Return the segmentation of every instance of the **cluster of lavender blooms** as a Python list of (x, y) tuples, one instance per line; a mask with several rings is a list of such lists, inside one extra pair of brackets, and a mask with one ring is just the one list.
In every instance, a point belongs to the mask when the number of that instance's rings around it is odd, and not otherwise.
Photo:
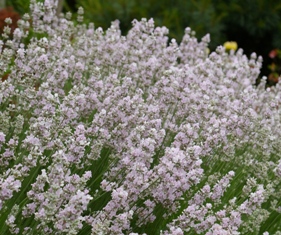
[(0, 75), (9, 74), (8, 79), (0, 83), (0, 234), (90, 234), (94, 235), (147, 234), (177, 235), (192, 234), (220, 235), (251, 234), (281, 234), (281, 155), (279, 151), (281, 147), (281, 89), (281, 85), (265, 89), (265, 77), (258, 86), (254, 86), (263, 60), (254, 54), (248, 59), (241, 50), (227, 52), (221, 45), (212, 54), (207, 53), (209, 38), (208, 34), (199, 42), (188, 27), (181, 43), (168, 39), (168, 28), (155, 26), (153, 20), (132, 21), (133, 26), (126, 36), (122, 36), (117, 20), (106, 31), (91, 24), (83, 24), (83, 9), (79, 8), (77, 20), (71, 21), (71, 14), (56, 16), (56, 3), (52, 0), (45, 0), (44, 4), (31, 1), (30, 13), (23, 16), (9, 39), (10, 28), (6, 26), (0, 42)]

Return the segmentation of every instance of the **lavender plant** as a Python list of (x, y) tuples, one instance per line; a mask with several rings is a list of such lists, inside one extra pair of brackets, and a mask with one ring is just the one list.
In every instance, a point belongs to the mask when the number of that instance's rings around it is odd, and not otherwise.
[(227, 52), (222, 45), (210, 54), (206, 53), (209, 41), (208, 34), (199, 42), (188, 27), (180, 45), (174, 40), (168, 43), (168, 28), (154, 26), (153, 20), (132, 21), (133, 27), (126, 36), (122, 36), (116, 20), (107, 31), (83, 23), (83, 9), (79, 7), (77, 23), (72, 22), (70, 12), (57, 18), (55, 0), (46, 0), (42, 3), (32, 0), (30, 6), (30, 14), (25, 14), (14, 31), (12, 39), (7, 38), (8, 26), (2, 36), (1, 45), (0, 73), (9, 77), (0, 84), (0, 169), (0, 234), (90, 234), (94, 235), (145, 234), (179, 235), (188, 234), (281, 234), (281, 200), (280, 111), (281, 88), (279, 84), (274, 87), (264, 89), (266, 78), (257, 87), (253, 87), (263, 60), (254, 54), (248, 59), (241, 50)]

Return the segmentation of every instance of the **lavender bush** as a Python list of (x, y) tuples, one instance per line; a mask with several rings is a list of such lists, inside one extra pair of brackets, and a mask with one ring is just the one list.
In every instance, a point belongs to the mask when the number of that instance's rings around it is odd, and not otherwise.
[(122, 36), (116, 20), (107, 31), (83, 23), (83, 8), (79, 9), (77, 23), (71, 20), (70, 13), (57, 19), (53, 0), (45, 0), (44, 4), (31, 1), (31, 13), (23, 16), (10, 39), (8, 35), (10, 30), (6, 26), (1, 41), (0, 70), (2, 76), (8, 74), (8, 79), (0, 83), (0, 170), (0, 234), (72, 234), (113, 235), (125, 234), (172, 235), (195, 234), (217, 235), (252, 234), (281, 234), (281, 184), (280, 123), (281, 88), (279, 84), (274, 87), (264, 89), (266, 78), (257, 87), (253, 86), (259, 73), (262, 61), (254, 53), (249, 60), (241, 50), (226, 52), (222, 45), (208, 56), (207, 50), (209, 39), (208, 35), (199, 42), (188, 27), (180, 45), (174, 40), (168, 43), (168, 28), (154, 26), (153, 20), (135, 20), (127, 36)]

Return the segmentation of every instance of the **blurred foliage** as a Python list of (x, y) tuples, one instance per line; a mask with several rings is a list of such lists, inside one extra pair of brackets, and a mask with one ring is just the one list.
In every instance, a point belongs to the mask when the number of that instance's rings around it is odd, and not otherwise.
[(258, 55), (262, 55), (264, 60), (264, 65), (262, 70), (262, 74), (267, 74), (270, 72), (267, 65), (270, 63), (270, 59), (267, 54), (274, 48), (281, 48), (281, 0), (229, 0), (221, 1), (217, 0), (216, 8), (219, 13), (223, 11), (227, 13), (223, 20), (224, 27), (223, 34), (230, 40), (236, 41), (240, 47), (244, 49), (244, 51), (248, 56), (255, 51)]
[(25, 13), (29, 12), (29, 10), (30, 0), (6, 0), (6, 6), (14, 7), (12, 8), (20, 14), (23, 15)]
[[(169, 36), (176, 39), (179, 43), (181, 41), (185, 28), (190, 27), (195, 31), (198, 38), (204, 37), (207, 33), (210, 33), (212, 38), (210, 47), (214, 49), (219, 44), (225, 41), (226, 39), (222, 33), (223, 29), (222, 19), (224, 18), (225, 14), (224, 12), (217, 12), (213, 0), (190, 0), (186, 1), (166, 0), (151, 0), (147, 1), (139, 0), (118, 0), (114, 1), (106, 0), (81, 0), (77, 2), (76, 7), (81, 6), (85, 8), (85, 19), (94, 22), (97, 27), (101, 27), (105, 29), (109, 27), (111, 22), (117, 19), (121, 22), (120, 26), (124, 35), (130, 29), (132, 20), (137, 19), (146, 18), (148, 19), (153, 18), (157, 26), (166, 26), (170, 31)], [(70, 6), (74, 2), (68, 1)]]

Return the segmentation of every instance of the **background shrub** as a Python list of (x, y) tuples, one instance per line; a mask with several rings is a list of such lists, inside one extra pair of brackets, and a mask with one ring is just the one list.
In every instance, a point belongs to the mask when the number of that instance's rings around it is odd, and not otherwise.
[(225, 1), (216, 1), (216, 4), (218, 12), (225, 12), (224, 17), (222, 21), (224, 26), (222, 34), (229, 40), (233, 40), (238, 42), (239, 47), (243, 48), (244, 52), (249, 55), (253, 52), (263, 56), (264, 61), (264, 65), (261, 72), (266, 75), (269, 73), (268, 66), (270, 60), (268, 53), (274, 48), (280, 47), (281, 43), (281, 25), (280, 21), (281, 13), (281, 1), (277, 0), (254, 0), (256, 1), (248, 0), (227, 0)]
[[(268, 66), (271, 62), (268, 54), (272, 49), (281, 47), (281, 0), (227, 0), (223, 1), (217, 0), (176, 0), (178, 1), (166, 0), (161, 1), (153, 0), (146, 1), (136, 0), (64, 0), (64, 5), (63, 12), (70, 11), (75, 14), (79, 6), (85, 7), (85, 20), (88, 22), (94, 22), (96, 27), (109, 28), (112, 21), (119, 19), (121, 24), (120, 25), (123, 34), (126, 34), (131, 27), (132, 19), (153, 18), (156, 24), (160, 26), (165, 25), (169, 30), (169, 38), (175, 38), (179, 43), (183, 36), (184, 28), (189, 27), (196, 32), (196, 37), (201, 38), (209, 32), (211, 36), (211, 42), (209, 46), (211, 51), (215, 49), (218, 45), (222, 45), (226, 41), (236, 41), (248, 56), (254, 52), (263, 57), (264, 64), (261, 70), (261, 75), (269, 75), (269, 71)], [(22, 14), (29, 11), (29, 0), (6, 0), (6, 5), (11, 6), (18, 12)]]
[(198, 38), (202, 37), (209, 32), (211, 36), (210, 50), (214, 50), (218, 45), (222, 45), (226, 41), (236, 41), (248, 56), (254, 52), (263, 57), (264, 61), (264, 65), (261, 71), (262, 75), (266, 75), (270, 72), (267, 67), (270, 62), (268, 54), (271, 49), (280, 47), (281, 43), (281, 25), (280, 21), (281, 11), (281, 0), (228, 0), (224, 1), (216, 0), (179, 0), (175, 1), (167, 0), (160, 1), (154, 0), (147, 1), (135, 0), (118, 0), (114, 1), (108, 0), (66, 0), (65, 9), (75, 11), (80, 4), (86, 9), (85, 14), (86, 19), (95, 23), (96, 26), (100, 26), (104, 28), (108, 28), (112, 20), (119, 19), (121, 23), (121, 29), (124, 35), (131, 26), (131, 21), (135, 18), (139, 20), (143, 17), (148, 18), (154, 17), (156, 25), (164, 25), (169, 28), (169, 36), (176, 39), (179, 42), (182, 38), (185, 27), (190, 27), (195, 31)]

